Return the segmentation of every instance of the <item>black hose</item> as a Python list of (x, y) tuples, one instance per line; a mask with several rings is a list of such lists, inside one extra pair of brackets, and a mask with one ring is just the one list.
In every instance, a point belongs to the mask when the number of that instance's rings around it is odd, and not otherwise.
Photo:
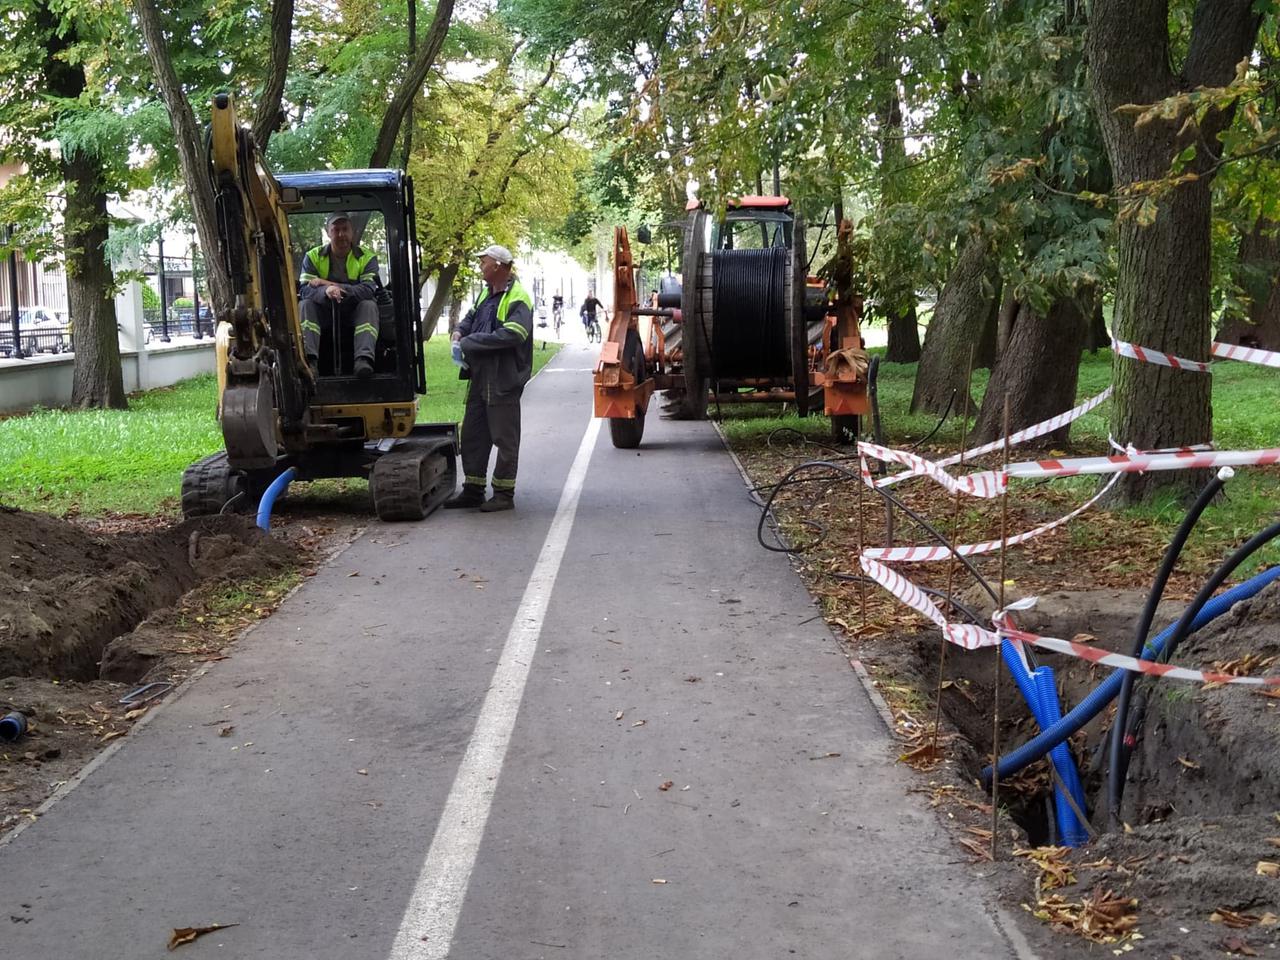
[[(757, 530), (757, 538), (762, 547), (773, 552), (793, 554), (803, 552), (805, 547), (797, 548), (782, 546), (775, 547), (765, 542), (763, 535), (764, 525), (777, 495), (786, 486), (793, 481), (793, 477), (802, 470), (823, 468), (842, 475), (847, 479), (856, 482), (863, 482), (860, 474), (839, 463), (827, 460), (812, 460), (798, 465), (790, 470), (777, 484), (762, 508)], [(947, 548), (983, 588), (998, 607), (999, 596), (967, 557), (955, 552), (949, 540), (922, 516), (884, 488), (872, 486), (872, 490), (903, 511), (940, 543)], [(821, 527), (820, 522), (808, 520), (807, 525)]]
[[(1136, 658), (1141, 657), (1158, 606), (1176, 561), (1180, 555), (1187, 539), (1202, 513), (1224, 485), (1226, 478), (1216, 474), (1205, 486), (1185, 516), (1166, 550), (1160, 566), (1150, 588), (1144, 609), (1136, 627), (1131, 655)], [(1119, 826), (1123, 783), (1118, 774), (1122, 767), (1127, 768), (1127, 758), (1121, 759), (1125, 749), (1127, 719), (1132, 691), (1137, 675), (1127, 670), (1123, 676), (1110, 738), (1110, 757), (1108, 783), (1109, 820), (1113, 829)]]
[[(1254, 536), (1230, 555), (1214, 572), (1204, 584), (1190, 605), (1186, 608), (1159, 654), (1159, 659), (1167, 662), (1172, 656), (1178, 645), (1190, 631), (1190, 626), (1195, 617), (1212, 598), (1217, 589), (1236, 568), (1255, 552), (1280, 534), (1280, 522), (1272, 524)], [(1123, 797), (1123, 786), (1128, 764), (1125, 752), (1121, 751), (1119, 764), (1112, 758), (1113, 765), (1109, 775), (1109, 788), (1112, 780), (1118, 781), (1119, 788), (1115, 798), (1116, 817)]]
[(944, 424), (950, 413), (958, 391), (953, 389), (947, 405), (941, 418), (930, 433), (910, 447), (909, 450), (917, 450), (937, 433)]

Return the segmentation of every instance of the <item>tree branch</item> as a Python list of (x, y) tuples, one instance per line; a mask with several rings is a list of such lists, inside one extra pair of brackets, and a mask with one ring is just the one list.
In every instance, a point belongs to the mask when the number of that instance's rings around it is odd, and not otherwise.
[(280, 127), (283, 120), (281, 104), (289, 63), (294, 6), (294, 0), (275, 0), (272, 7), (271, 30), (271, 55), (268, 76), (259, 101), (252, 128), (254, 140), (264, 155), (270, 135)]
[(418, 93), (442, 46), (450, 25), (455, 0), (438, 0), (437, 8), (424, 43), (408, 74), (400, 85), (386, 111), (369, 164), (373, 168), (385, 167), (390, 159), (399, 134), (399, 130), (410, 105)]

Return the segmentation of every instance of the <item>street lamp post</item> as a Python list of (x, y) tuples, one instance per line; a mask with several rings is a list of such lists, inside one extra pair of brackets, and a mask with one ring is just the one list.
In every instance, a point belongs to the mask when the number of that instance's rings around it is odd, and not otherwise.
[(161, 308), (162, 331), (161, 342), (168, 343), (172, 340), (169, 335), (167, 317), (167, 304), (163, 238), (162, 234), (157, 237), (158, 249), (158, 280)]
[(203, 338), (200, 322), (200, 310), (199, 285), (196, 270), (196, 256), (197, 250), (194, 227), (189, 227), (190, 241), (190, 263), (192, 279), (194, 335), (195, 339), (199, 340)]
[[(16, 359), (23, 359), (25, 355), (22, 349), (18, 300), (19, 296), (16, 248), (10, 250), (8, 261), (9, 268), (8, 275), (9, 291), (12, 311), (11, 318), (14, 350), (12, 355)], [(10, 225), (6, 231), (6, 242), (12, 242), (16, 227)]]

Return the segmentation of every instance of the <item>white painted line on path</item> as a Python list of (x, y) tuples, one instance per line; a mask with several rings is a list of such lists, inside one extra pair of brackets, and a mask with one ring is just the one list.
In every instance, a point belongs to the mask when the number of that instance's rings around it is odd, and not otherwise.
[(448, 796), (433, 839), (400, 924), (389, 960), (443, 960), (447, 957), (480, 846), (550, 598), (569, 537), (590, 460), (603, 420), (593, 418), (589, 423), (566, 480), (559, 504), (512, 623), (473, 733)]

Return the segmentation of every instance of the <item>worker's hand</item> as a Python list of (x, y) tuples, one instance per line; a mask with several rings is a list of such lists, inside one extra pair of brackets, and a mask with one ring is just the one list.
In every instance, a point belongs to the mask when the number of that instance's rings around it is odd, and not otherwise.
[(345, 292), (339, 284), (331, 283), (326, 287), (325, 294), (326, 297), (337, 302), (341, 302), (344, 298)]
[(307, 282), (310, 286), (315, 287), (328, 286), (332, 282), (325, 279), (317, 277), (312, 277)]

